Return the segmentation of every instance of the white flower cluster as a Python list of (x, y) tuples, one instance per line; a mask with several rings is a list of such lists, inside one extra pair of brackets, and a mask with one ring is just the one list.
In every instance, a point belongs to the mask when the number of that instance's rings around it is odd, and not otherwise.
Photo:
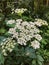
[[(40, 42), (42, 39), (41, 35), (39, 33), (40, 31), (37, 26), (48, 25), (46, 21), (40, 19), (36, 19), (35, 22), (31, 22), (30, 20), (30, 22), (24, 21), (21, 19), (17, 19), (16, 21), (14, 20), (10, 20), (6, 23), (9, 24), (14, 24), (15, 22), (15, 24), (14, 28), (9, 28), (9, 29), (8, 33), (12, 34), (12, 38), (7, 38), (6, 40), (2, 40), (4, 41), (0, 44), (1, 46), (2, 52), (6, 57), (7, 55), (7, 51), (12, 52), (15, 47), (16, 43), (20, 44), (21, 45), (27, 45), (27, 42), (30, 41), (31, 45), (34, 49), (40, 48)], [(11, 39), (15, 38), (17, 41), (18, 42), (14, 42), (16, 41)], [(34, 39), (32, 42), (31, 39)]]
[[(39, 34), (40, 30), (36, 27), (36, 22), (33, 22), (29, 21), (31, 22), (24, 21), (21, 19), (17, 19), (15, 22), (15, 27), (14, 28), (10, 28), (8, 32), (8, 33), (12, 34), (12, 38), (15, 38), (16, 39), (18, 44), (23, 45), (27, 45), (27, 41), (31, 41), (31, 42), (31, 46), (35, 49), (40, 48), (40, 42), (42, 39), (41, 35)], [(36, 39), (32, 41), (30, 40), (32, 39), (34, 38)], [(40, 23), (39, 21), (38, 24)]]
[(28, 10), (25, 8), (18, 8), (16, 9), (12, 9), (12, 15), (15, 11), (15, 13), (20, 14), (24, 13), (24, 12)]
[(32, 45), (34, 49), (40, 48), (40, 43), (36, 40), (35, 40), (31, 42), (31, 47)]
[(40, 26), (44, 25), (48, 25), (47, 21), (40, 19), (35, 19), (35, 24), (40, 27)]
[(13, 38), (6, 38), (8, 39), (4, 40), (3, 41), (0, 45), (1, 45), (1, 49), (4, 56), (7, 56), (7, 54), (8, 56), (7, 51), (12, 52), (16, 44), (14, 40), (11, 39)]
[(15, 9), (15, 13), (19, 13), (17, 14), (21, 13), (21, 14), (25, 12), (26, 11), (28, 10), (25, 8), (21, 8), (19, 9)]
[(7, 20), (9, 21), (5, 24), (14, 24), (15, 22), (15, 20)]

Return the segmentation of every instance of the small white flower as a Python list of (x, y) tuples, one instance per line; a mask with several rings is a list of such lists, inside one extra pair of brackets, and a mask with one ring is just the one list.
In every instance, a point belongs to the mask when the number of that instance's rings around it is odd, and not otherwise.
[(34, 33), (39, 33), (41, 31), (37, 28), (35, 28), (33, 29)]
[(30, 21), (30, 23), (29, 21), (30, 25), (35, 25), (35, 23)]
[(36, 33), (35, 38), (39, 41), (43, 40), (42, 39), (41, 35), (37, 34)]
[(5, 56), (7, 56), (7, 53), (5, 52), (2, 54)]
[(35, 23), (34, 21), (35, 25), (36, 25), (40, 27), (43, 25), (48, 25), (47, 21), (40, 19), (35, 19)]
[(14, 49), (10, 49), (9, 52), (12, 52), (13, 50)]
[(16, 45), (16, 43), (13, 44)]
[(16, 46), (12, 45), (11, 44), (11, 48), (14, 48)]
[(48, 25), (47, 21), (43, 20), (43, 25)]
[(15, 9), (15, 13), (20, 13), (21, 12), (20, 9)]
[(14, 13), (13, 11), (12, 14)]
[(7, 24), (14, 24), (15, 22), (15, 20), (8, 20)]
[(12, 38), (14, 38), (18, 39), (18, 32), (17, 32), (13, 34)]
[(2, 49), (4, 49), (4, 45), (3, 44)]
[(28, 41), (32, 38), (31, 37), (30, 35), (26, 35), (24, 38), (25, 38), (27, 42)]
[(39, 26), (40, 28), (42, 25), (42, 23), (37, 21), (36, 23), (35, 21), (35, 25)]
[(9, 52), (11, 48), (9, 47), (7, 49)]
[(2, 46), (4, 44), (3, 41), (0, 45)]
[(2, 51), (4, 54), (5, 50), (5, 49), (3, 49)]
[(9, 48), (7, 47), (6, 45), (5, 49)]
[(26, 43), (25, 39), (21, 38), (17, 38), (19, 39), (17, 40), (19, 44), (24, 45), (26, 45), (25, 41)]
[(31, 46), (35, 49), (36, 49), (40, 48), (40, 44), (37, 40), (33, 40), (35, 41), (31, 42)]
[(18, 23), (22, 21), (22, 19), (18, 19), (16, 20)]
[(25, 12), (26, 11), (28, 10), (23, 8), (22, 8), (20, 9), (15, 9), (15, 13), (19, 13), (17, 14), (21, 13), (21, 14)]
[(26, 21), (24, 21), (23, 23), (22, 21), (22, 26), (25, 26), (30, 24)]
[(14, 28), (10, 28), (8, 32), (8, 33), (13, 34), (15, 33), (15, 29)]
[(14, 8), (11, 10), (14, 11)]

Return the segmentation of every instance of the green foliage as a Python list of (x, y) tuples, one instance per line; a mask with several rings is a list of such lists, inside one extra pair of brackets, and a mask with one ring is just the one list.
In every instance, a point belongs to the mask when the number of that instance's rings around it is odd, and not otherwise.
[(13, 28), (15, 25), (16, 24), (6, 24), (9, 28)]
[[(49, 21), (49, 10), (44, 14), (44, 18)], [(49, 8), (48, 7), (48, 9), (49, 9)]]
[(0, 34), (4, 34), (6, 31), (6, 29), (2, 28), (0, 30)]
[[(44, 57), (45, 62), (49, 62), (49, 40), (48, 42), (49, 38), (49, 25), (48, 27), (43, 26), (42, 29), (41, 30), (43, 31), (41, 32), (45, 34), (42, 34), (43, 38), (41, 42), (41, 46), (42, 48), (41, 52), (43, 55), (43, 59)], [(44, 27), (46, 28), (44, 29), (43, 30)], [(49, 23), (48, 22), (48, 24), (49, 24)]]
[(0, 52), (0, 65), (4, 64), (4, 57)]
[(35, 50), (29, 47), (28, 46), (25, 50), (26, 54), (28, 57), (33, 59), (34, 58), (35, 60), (36, 57)]

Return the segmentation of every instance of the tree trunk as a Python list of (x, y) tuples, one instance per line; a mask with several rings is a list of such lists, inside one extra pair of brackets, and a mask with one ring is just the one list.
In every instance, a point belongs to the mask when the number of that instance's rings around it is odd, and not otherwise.
[(47, 7), (49, 3), (49, 0), (47, 0), (46, 5)]

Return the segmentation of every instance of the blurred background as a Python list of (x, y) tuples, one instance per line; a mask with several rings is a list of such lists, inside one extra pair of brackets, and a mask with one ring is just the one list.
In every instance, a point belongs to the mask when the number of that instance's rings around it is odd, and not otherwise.
[[(37, 15), (41, 14), (43, 17), (43, 14), (47, 11), (48, 13), (49, 9), (49, 0), (0, 0), (0, 14), (1, 12), (5, 14), (6, 17), (8, 13), (9, 15), (10, 13), (12, 8), (26, 8), (32, 12), (32, 15), (39, 14)], [(7, 13), (7, 11), (8, 11), (8, 12)]]

